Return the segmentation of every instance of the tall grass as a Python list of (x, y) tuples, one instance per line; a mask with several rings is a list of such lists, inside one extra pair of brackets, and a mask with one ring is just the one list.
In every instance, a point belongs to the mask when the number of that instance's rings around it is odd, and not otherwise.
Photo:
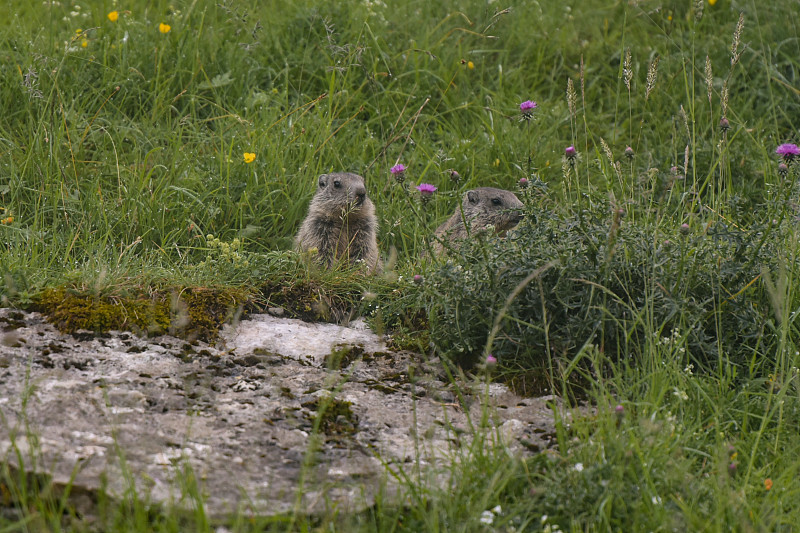
[[(797, 233), (797, 163), (781, 175), (774, 147), (800, 136), (800, 32), (792, 14), (800, 8), (798, 1), (532, 2), (507, 9), (493, 2), (325, 2), (151, 1), (142, 6), (103, 1), (31, 3), (13, 0), (0, 7), (0, 144), (0, 295), (4, 304), (27, 305), (44, 287), (67, 284), (93, 290), (150, 290), (153, 286), (225, 284), (261, 288), (319, 279), (351, 295), (374, 291), (381, 322), (432, 342), (442, 355), (479, 359), (493, 350), (511, 383), (535, 368), (543, 378), (537, 387), (563, 392), (578, 384), (588, 405), (559, 420), (558, 447), (529, 461), (511, 459), (478, 439), (453, 466), (454, 485), (444, 490), (396, 469), (409, 497), (401, 508), (382, 501), (360, 516), (233, 522), (235, 529), (396, 531), (569, 530), (791, 530), (797, 520), (798, 418)], [(320, 173), (332, 170), (362, 172), (380, 217), (380, 248), (403, 278), (375, 282), (302, 267), (287, 253)], [(539, 264), (520, 264), (519, 240), (474, 242), (448, 261), (420, 261), (431, 231), (451, 213), (464, 191), (479, 185), (515, 189), (523, 176), (533, 185), (518, 194), (541, 223), (542, 240), (523, 247)], [(587, 335), (558, 340), (545, 278), (531, 277), (515, 298), (506, 299), (529, 275), (570, 239), (582, 239), (568, 268), (548, 270), (573, 284), (565, 297), (588, 295), (565, 319), (586, 321)], [(111, 522), (120, 530), (179, 529), (185, 519), (154, 514), (134, 506)], [(452, 296), (478, 311), (436, 323)], [(221, 256), (217, 244), (239, 238), (245, 262)], [(422, 181), (439, 187), (433, 199), (422, 205), (412, 187)], [(399, 161), (408, 166), (406, 185), (396, 184), (388, 169)], [(539, 104), (531, 120), (522, 120), (518, 105), (529, 98)], [(0, 529), (32, 528), (30, 512)], [(57, 529), (64, 506), (41, 511)], [(517, 340), (522, 330), (542, 336), (542, 346)], [(27, 510), (46, 500), (15, 492)], [(731, 324), (741, 318), (759, 332), (738, 342), (747, 330)], [(4, 486), (22, 487), (20, 478), (6, 470)], [(188, 522), (196, 530), (211, 530), (201, 515)], [(481, 513), (499, 506), (489, 525), (480, 521)], [(667, 288), (675, 313), (662, 314)], [(466, 276), (481, 271), (481, 292)], [(567, 145), (578, 150), (574, 162), (564, 155)], [(487, 332), (500, 325), (485, 351)], [(422, 285), (408, 281), (413, 274), (423, 274)]]
[[(130, 252), (155, 265), (180, 265), (208, 232), (228, 240), (240, 235), (256, 250), (287, 249), (303, 215), (317, 174), (334, 168), (364, 172), (381, 215), (381, 249), (397, 248), (404, 259), (420, 252), (420, 238), (446, 216), (464, 189), (484, 183), (509, 188), (532, 167), (544, 182), (573, 191), (555, 200), (576, 203), (579, 191), (597, 185), (588, 173), (603, 138), (619, 163), (624, 146), (633, 147), (638, 165), (625, 165), (625, 177), (608, 169), (604, 185), (620, 196), (646, 168), (684, 167), (685, 146), (691, 148), (687, 177), (701, 196), (719, 171), (727, 193), (756, 201), (773, 174), (765, 168), (769, 147), (788, 136), (797, 103), (791, 89), (797, 65), (792, 59), (793, 28), (774, 21), (781, 7), (741, 7), (762, 23), (744, 31), (736, 67), (730, 67), (730, 41), (739, 13), (730, 6), (706, 9), (702, 18), (676, 9), (584, 6), (578, 11), (550, 3), (504, 12), (477, 3), (462, 11), (446, 5), (342, 3), (332, 6), (301, 2), (275, 2), (268, 7), (269, 21), (241, 3), (193, 3), (172, 6), (155, 2), (142, 11), (121, 7), (115, 23), (106, 18), (112, 6), (92, 2), (79, 7), (57, 4), (10, 9), (2, 39), (7, 59), (2, 83), (3, 205), (15, 218), (5, 228), (4, 263), (32, 272), (56, 272), (92, 259), (116, 267)], [(387, 169), (399, 159), (409, 166), (412, 181), (434, 182), (441, 190), (421, 219), (410, 214), (408, 193), (393, 185)], [(575, 143), (584, 155), (573, 182), (561, 180), (561, 154), (565, 145)], [(534, 123), (518, 122), (517, 103), (529, 97), (540, 103)], [(569, 78), (577, 89), (577, 106), (570, 120), (563, 95)], [(712, 64), (712, 99), (706, 98), (704, 57)], [(732, 125), (723, 143), (717, 124), (724, 113)], [(659, 61), (653, 89), (647, 90), (648, 66)], [(452, 184), (448, 170), (455, 168), (464, 179)], [(541, 29), (544, 38), (528, 39), (531, 29)], [(243, 152), (256, 153), (254, 163), (244, 163)], [(626, 91), (623, 70), (629, 71), (631, 90)], [(158, 32), (162, 21), (172, 26), (168, 34)], [(47, 26), (31, 25), (42, 17)], [(772, 40), (759, 41), (767, 30)]]

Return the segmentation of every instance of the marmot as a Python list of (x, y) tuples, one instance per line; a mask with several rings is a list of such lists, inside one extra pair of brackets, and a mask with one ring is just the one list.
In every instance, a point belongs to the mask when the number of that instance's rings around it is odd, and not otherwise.
[(318, 258), (325, 264), (329, 266), (338, 261), (345, 261), (351, 264), (362, 260), (368, 271), (377, 270), (379, 257), (377, 242), (378, 222), (374, 205), (368, 197), (363, 177), (352, 173), (333, 173), (321, 175), (318, 180), (318, 188), (309, 206), (308, 213), (295, 239), (296, 248), (300, 251), (317, 250)]
[(456, 209), (453, 215), (434, 232), (438, 239), (433, 244), (434, 251), (438, 254), (442, 251), (443, 247), (439, 240), (456, 240), (466, 238), (468, 234), (464, 222), (465, 220), (472, 233), (492, 224), (496, 233), (503, 235), (521, 221), (523, 217), (522, 209), (524, 205), (511, 191), (488, 187), (481, 187), (468, 191), (464, 194), (461, 207)]

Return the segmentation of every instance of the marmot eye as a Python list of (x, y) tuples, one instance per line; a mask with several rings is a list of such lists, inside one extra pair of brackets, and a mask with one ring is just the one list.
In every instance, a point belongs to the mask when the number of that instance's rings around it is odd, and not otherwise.
[(497, 205), (501, 205), (502, 203), (502, 201), (498, 198), (493, 198), (492, 200), (492, 204)]
[(335, 180), (334, 183), (334, 187), (336, 188), (340, 188), (341, 186), (341, 182), (337, 180)]

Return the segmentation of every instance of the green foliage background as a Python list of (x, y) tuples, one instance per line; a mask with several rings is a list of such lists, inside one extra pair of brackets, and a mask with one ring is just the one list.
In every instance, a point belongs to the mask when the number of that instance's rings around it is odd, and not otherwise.
[[(560, 193), (564, 187), (560, 160), (565, 145), (574, 144), (584, 153), (585, 183), (622, 194), (632, 183), (590, 174), (602, 136), (619, 159), (627, 144), (638, 154), (630, 178), (651, 167), (663, 170), (683, 162), (684, 146), (691, 144), (691, 178), (702, 192), (713, 191), (719, 175), (728, 194), (754, 210), (775, 178), (770, 152), (776, 143), (793, 138), (798, 112), (795, 27), (781, 23), (782, 3), (707, 6), (700, 21), (686, 3), (660, 4), (589, 3), (574, 10), (569, 4), (531, 3), (505, 12), (493, 4), (337, 2), (269, 2), (256, 8), (235, 2), (148, 3), (141, 7), (94, 2), (79, 6), (48, 2), (43, 5), (7, 5), (3, 10), (0, 136), (3, 140), (0, 204), (14, 215), (14, 225), (2, 228), (4, 264), (35, 269), (99, 262), (113, 270), (129, 253), (170, 268), (187, 260), (208, 232), (228, 240), (245, 236), (254, 250), (289, 249), (319, 173), (340, 169), (364, 173), (381, 216), (381, 249), (398, 248), (401, 258), (414, 261), (424, 237), (451, 212), (463, 191), (478, 184), (512, 188), (519, 178), (533, 171)], [(409, 208), (409, 194), (392, 183), (387, 169), (399, 160), (410, 167), (409, 180), (437, 184), (440, 192), (420, 219)], [(725, 159), (718, 158), (720, 92), (727, 79), (730, 95), (726, 114), (732, 124)], [(741, 40), (742, 59), (730, 75), (730, 41), (741, 10), (747, 22)], [(534, 122), (519, 122), (518, 104), (529, 97), (540, 104)], [(571, 118), (565, 96), (567, 78), (572, 78), (579, 94), (578, 111)], [(703, 70), (706, 53), (714, 69), (712, 103), (707, 100)], [(648, 64), (660, 57), (654, 90), (645, 98)], [(624, 56), (631, 49), (632, 86), (629, 94), (622, 75)], [(574, 189), (553, 198), (565, 208), (575, 201)], [(448, 169), (456, 169), (464, 179), (458, 185), (450, 182)], [(256, 153), (255, 163), (244, 164), (243, 152)], [(113, 8), (121, 12), (116, 23), (106, 17)], [(172, 26), (166, 35), (157, 30), (161, 22)]]
[[(170, 294), (170, 287), (234, 286), (262, 296), (302, 301), (321, 286), (344, 306), (359, 304), (378, 327), (392, 327), (393, 342), (474, 364), (475, 380), (494, 372), (524, 391), (565, 390), (576, 380), (593, 407), (558, 421), (557, 448), (528, 462), (475, 444), (453, 465), (453, 491), (442, 492), (408, 475), (406, 507), (377, 504), (363, 516), (312, 520), (300, 516), (267, 524), (238, 520), (236, 529), (309, 530), (484, 531), (479, 512), (503, 504), (496, 530), (660, 530), (791, 530), (797, 522), (800, 409), (797, 267), (798, 164), (780, 175), (775, 146), (800, 140), (800, 37), (797, 0), (517, 2), (509, 6), (491, 1), (265, 1), (257, 4), (230, 0), (33, 2), (11, 0), (0, 8), (0, 304), (26, 306), (54, 286), (93, 296)], [(289, 252), (320, 173), (339, 170), (362, 173), (380, 217), (380, 248), (388, 260), (385, 276), (366, 278), (350, 271), (323, 271)], [(440, 261), (422, 257), (434, 228), (451, 214), (464, 192), (479, 185), (519, 190), (528, 219), (504, 242), (482, 235)], [(119, 530), (146, 530), (157, 525), (150, 513), (134, 504), (134, 518), (121, 509), (110, 522)], [(413, 186), (423, 182), (439, 187), (431, 202), (422, 205)], [(398, 161), (408, 166), (406, 186), (395, 183), (388, 169)], [(531, 120), (522, 120), (518, 105), (529, 98), (539, 104)], [(169, 516), (156, 522), (161, 531), (178, 531), (183, 519)], [(489, 351), (501, 360), (495, 371), (480, 365)], [(570, 144), (579, 151), (574, 166), (563, 158)], [(42, 511), (47, 505), (33, 500), (23, 507)], [(48, 524), (60, 524), (61, 513), (50, 512)]]

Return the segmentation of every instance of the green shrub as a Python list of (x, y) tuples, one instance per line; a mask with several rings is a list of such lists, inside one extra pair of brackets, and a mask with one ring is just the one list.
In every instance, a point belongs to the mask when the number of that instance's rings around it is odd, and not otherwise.
[[(762, 269), (774, 270), (780, 265), (782, 230), (776, 223), (754, 224), (747, 231), (720, 221), (683, 225), (640, 221), (628, 224), (623, 212), (594, 206), (581, 214), (561, 215), (529, 206), (525, 221), (506, 239), (483, 237), (469, 240), (429, 274), (423, 297), (429, 313), (432, 340), (436, 348), (467, 367), (491, 352), (505, 369), (528, 371), (567, 364), (586, 344), (594, 344), (611, 359), (636, 361), (656, 343), (680, 341), (676, 351), (690, 362), (709, 369), (719, 364), (721, 352), (733, 365), (746, 365), (756, 353), (765, 351), (773, 342), (769, 295), (761, 281)], [(508, 304), (492, 342), (486, 343), (497, 318)]]

